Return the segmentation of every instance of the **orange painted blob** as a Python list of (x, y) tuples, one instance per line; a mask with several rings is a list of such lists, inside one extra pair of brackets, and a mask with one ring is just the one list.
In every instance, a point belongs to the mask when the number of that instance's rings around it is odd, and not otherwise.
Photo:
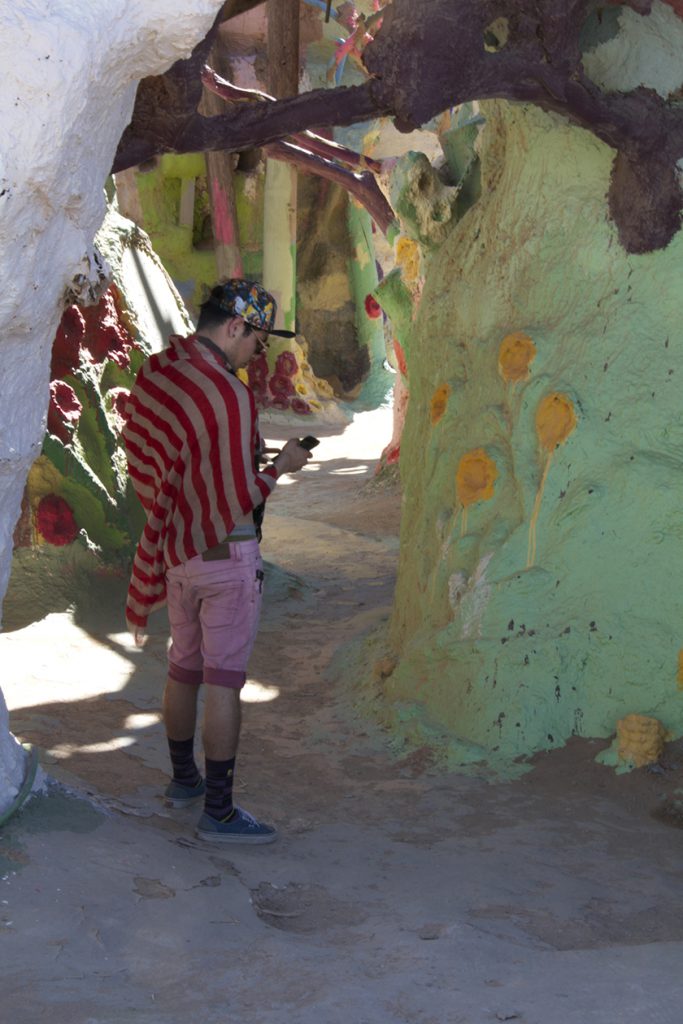
[(536, 355), (537, 349), (531, 338), (523, 332), (515, 332), (506, 336), (502, 341), (499, 352), (499, 371), (504, 379), (509, 382), (528, 380), (530, 373), (530, 366)]
[(449, 384), (444, 384), (437, 388), (432, 397), (430, 405), (430, 416), (432, 425), (437, 424), (443, 416), (446, 410), (451, 390)]
[(466, 453), (460, 460), (456, 476), (456, 491), (458, 502), (465, 508), (476, 502), (488, 500), (494, 495), (494, 483), (498, 476), (498, 471), (495, 463), (483, 448), (479, 448)]
[(407, 378), (408, 374), (407, 365), (405, 354), (402, 346), (398, 339), (394, 338), (393, 343), (396, 360), (398, 368), (403, 377)]
[(552, 393), (541, 400), (536, 413), (536, 430), (541, 445), (544, 450), (550, 453), (560, 444), (564, 443), (576, 427), (577, 421), (573, 404), (567, 395), (559, 393)]

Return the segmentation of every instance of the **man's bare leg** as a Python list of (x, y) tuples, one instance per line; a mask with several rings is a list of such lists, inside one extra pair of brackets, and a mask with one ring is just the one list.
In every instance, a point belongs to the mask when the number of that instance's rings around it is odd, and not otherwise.
[(236, 757), (241, 725), (241, 711), (240, 690), (223, 686), (207, 685), (205, 689), (203, 732), (204, 753), (207, 758), (217, 761), (226, 761)]
[(163, 717), (167, 735), (169, 739), (181, 741), (193, 737), (196, 729), (197, 704), (199, 684), (181, 683), (168, 676), (163, 698)]

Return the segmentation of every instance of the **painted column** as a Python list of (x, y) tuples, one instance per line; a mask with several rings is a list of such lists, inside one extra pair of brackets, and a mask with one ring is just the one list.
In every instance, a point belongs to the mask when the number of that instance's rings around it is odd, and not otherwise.
[(373, 237), (373, 222), (366, 210), (349, 197), (347, 218), (353, 253), (349, 268), (352, 294), (355, 305), (355, 325), (359, 344), (368, 350), (369, 372), (360, 392), (359, 401), (376, 407), (386, 398), (393, 384), (393, 378), (383, 366), (387, 355), (382, 311), (372, 294), (379, 284)]
[(267, 160), (264, 201), (263, 272), (263, 284), (276, 299), (279, 311), (278, 326), (295, 331), (296, 315), (296, 239), (297, 217), (297, 170), (288, 165), (274, 160)]
[[(207, 184), (210, 204), (217, 280), (243, 276), (243, 263), (241, 254), (236, 209), (233, 166), (234, 154), (217, 151), (209, 151), (205, 155)], [(204, 89), (201, 104), (201, 112), (206, 116), (225, 114), (225, 102), (209, 90)], [(231, 78), (231, 70), (223, 53), (223, 47), (220, 40), (212, 48), (209, 64), (224, 77)]]
[(130, 168), (116, 174), (114, 178), (119, 211), (122, 216), (132, 221), (140, 227), (144, 227), (144, 218), (139, 191), (137, 184), (137, 172), (135, 168)]
[[(264, 206), (263, 284), (275, 296), (278, 305), (280, 326), (294, 331), (296, 320), (296, 232), (297, 210), (297, 171), (288, 165), (272, 160), (267, 160)], [(298, 91), (299, 69), (299, 0), (268, 0), (268, 80), (269, 92), (278, 98), (296, 95)]]

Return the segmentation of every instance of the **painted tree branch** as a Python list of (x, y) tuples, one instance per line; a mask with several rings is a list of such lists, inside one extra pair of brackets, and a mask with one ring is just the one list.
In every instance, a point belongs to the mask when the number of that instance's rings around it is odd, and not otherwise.
[[(285, 161), (295, 166), (300, 170), (331, 180), (345, 188), (368, 212), (380, 228), (385, 233), (395, 220), (395, 214), (371, 172), (379, 173), (382, 169), (381, 163), (308, 131), (293, 135), (286, 140), (269, 143), (263, 149), (269, 157)], [(262, 92), (240, 88), (225, 80), (209, 67), (205, 67), (202, 74), (202, 81), (208, 89), (228, 102), (276, 102), (273, 98)]]
[[(610, 210), (626, 250), (639, 253), (665, 247), (680, 228), (683, 195), (676, 164), (683, 156), (683, 109), (643, 87), (626, 94), (604, 92), (586, 76), (581, 61), (580, 37), (587, 18), (605, 4), (603, 0), (444, 0), (421, 0), (419, 19), (415, 17), (414, 0), (395, 0), (383, 10), (383, 25), (363, 55), (370, 77), (364, 85), (316, 91), (273, 103), (241, 104), (220, 117), (203, 118), (195, 111), (201, 90), (200, 74), (207, 50), (201, 44), (188, 61), (177, 63), (164, 77), (141, 82), (133, 118), (121, 141), (114, 169), (123, 169), (158, 153), (221, 149), (232, 151), (267, 144), (316, 126), (343, 125), (390, 115), (401, 130), (412, 130), (448, 108), (471, 100), (497, 98), (532, 103), (589, 131), (616, 150), (609, 195)], [(628, 5), (641, 14), (648, 14), (653, 0), (629, 0)], [(670, 6), (679, 13), (682, 0), (669, 0)]]
[[(325, 159), (344, 164), (353, 170), (360, 171), (367, 169), (377, 173), (382, 173), (382, 163), (369, 158), (333, 141), (320, 136), (311, 131), (305, 131), (291, 136), (289, 141)], [(202, 72), (202, 82), (212, 92), (229, 102), (276, 102), (275, 98), (264, 92), (239, 87), (228, 81), (215, 72), (211, 67), (205, 66)]]
[[(165, 152), (196, 152), (219, 149), (234, 152), (258, 147), (307, 129), (310, 125), (329, 126), (354, 123), (390, 114), (392, 109), (383, 107), (373, 94), (372, 81), (363, 85), (327, 90), (319, 90), (269, 104), (242, 105), (220, 117), (204, 118), (194, 110), (164, 109), (165, 90), (157, 88), (154, 84), (162, 79), (146, 79), (138, 89), (138, 98), (145, 82), (150, 83), (141, 102), (136, 101), (133, 120), (124, 133), (115, 158), (113, 173)], [(197, 82), (201, 90), (198, 68)]]
[(355, 173), (332, 162), (324, 159), (286, 141), (268, 143), (264, 150), (269, 157), (291, 163), (300, 170), (332, 181), (346, 189), (367, 211), (384, 234), (396, 219), (393, 210), (380, 189), (373, 175), (369, 172)]
[[(463, 0), (422, 0), (419, 23), (411, 15), (411, 0), (397, 0), (385, 11), (383, 27), (365, 54), (366, 67), (381, 83), (384, 100), (392, 105), (399, 127), (411, 130), (450, 106), (473, 99), (499, 98), (531, 102), (545, 110), (559, 114), (591, 132), (617, 150), (609, 193), (610, 210), (618, 228), (621, 242), (629, 252), (643, 252), (664, 247), (680, 229), (683, 194), (675, 165), (683, 156), (683, 109), (643, 87), (627, 94), (604, 92), (586, 76), (581, 61), (580, 37), (587, 18), (602, 5), (596, 0), (541, 0), (533, 5), (525, 0), (483, 0), (475, 5)], [(640, 13), (648, 13), (652, 0), (634, 0), (629, 4)], [(429, 77), (421, 90), (414, 87), (429, 66)], [(485, 43), (496, 26), (498, 46)]]

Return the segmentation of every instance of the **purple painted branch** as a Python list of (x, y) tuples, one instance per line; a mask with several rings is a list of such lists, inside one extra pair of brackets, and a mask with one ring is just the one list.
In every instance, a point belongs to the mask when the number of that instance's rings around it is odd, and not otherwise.
[[(166, 75), (140, 83), (133, 119), (121, 141), (113, 170), (122, 170), (160, 153), (217, 150), (235, 151), (265, 145), (306, 131), (311, 126), (347, 125), (391, 114), (402, 131), (418, 127), (446, 109), (470, 100), (496, 98), (534, 103), (544, 110), (560, 114), (613, 147), (617, 154), (610, 189), (610, 208), (626, 249), (641, 253), (665, 246), (680, 228), (683, 196), (675, 164), (683, 157), (683, 109), (643, 87), (627, 94), (604, 92), (586, 77), (581, 62), (580, 35), (587, 17), (605, 4), (602, 0), (420, 0), (420, 18), (415, 18), (415, 0), (394, 0), (382, 10), (383, 22), (373, 42), (363, 52), (370, 79), (360, 86), (315, 91), (277, 102), (242, 103), (219, 117), (205, 118), (195, 112), (201, 91), (200, 72), (208, 51), (203, 43), (188, 61), (178, 62)], [(491, 47), (487, 41), (493, 24), (505, 26), (498, 46)], [(650, 11), (651, 0), (628, 0), (628, 6), (645, 15)], [(676, 12), (683, 15), (683, 0), (666, 0)], [(304, 147), (312, 149), (308, 136)]]
[[(380, 162), (307, 130), (290, 137), (289, 141), (327, 160), (333, 160), (346, 165), (353, 170), (370, 170), (376, 173), (382, 173), (382, 166)], [(206, 65), (202, 72), (202, 82), (209, 90), (228, 102), (277, 102), (273, 97), (264, 92), (241, 88), (223, 78)]]
[[(391, 113), (391, 109), (376, 97), (373, 82), (361, 85), (328, 90), (319, 90), (269, 104), (243, 104), (222, 116), (206, 118), (193, 111), (184, 111), (182, 118), (164, 117), (157, 106), (149, 116), (138, 123), (132, 122), (123, 137), (116, 155), (113, 171), (122, 170), (164, 152), (180, 153), (219, 150), (234, 152), (257, 147), (304, 130), (310, 125), (327, 126), (355, 123)], [(150, 95), (147, 105), (152, 106), (154, 100)]]
[(288, 162), (302, 171), (328, 179), (342, 186), (365, 208), (384, 234), (395, 220), (394, 212), (378, 185), (372, 173), (368, 171), (355, 173), (333, 162), (311, 153), (289, 142), (279, 141), (264, 146), (266, 154), (271, 158)]

